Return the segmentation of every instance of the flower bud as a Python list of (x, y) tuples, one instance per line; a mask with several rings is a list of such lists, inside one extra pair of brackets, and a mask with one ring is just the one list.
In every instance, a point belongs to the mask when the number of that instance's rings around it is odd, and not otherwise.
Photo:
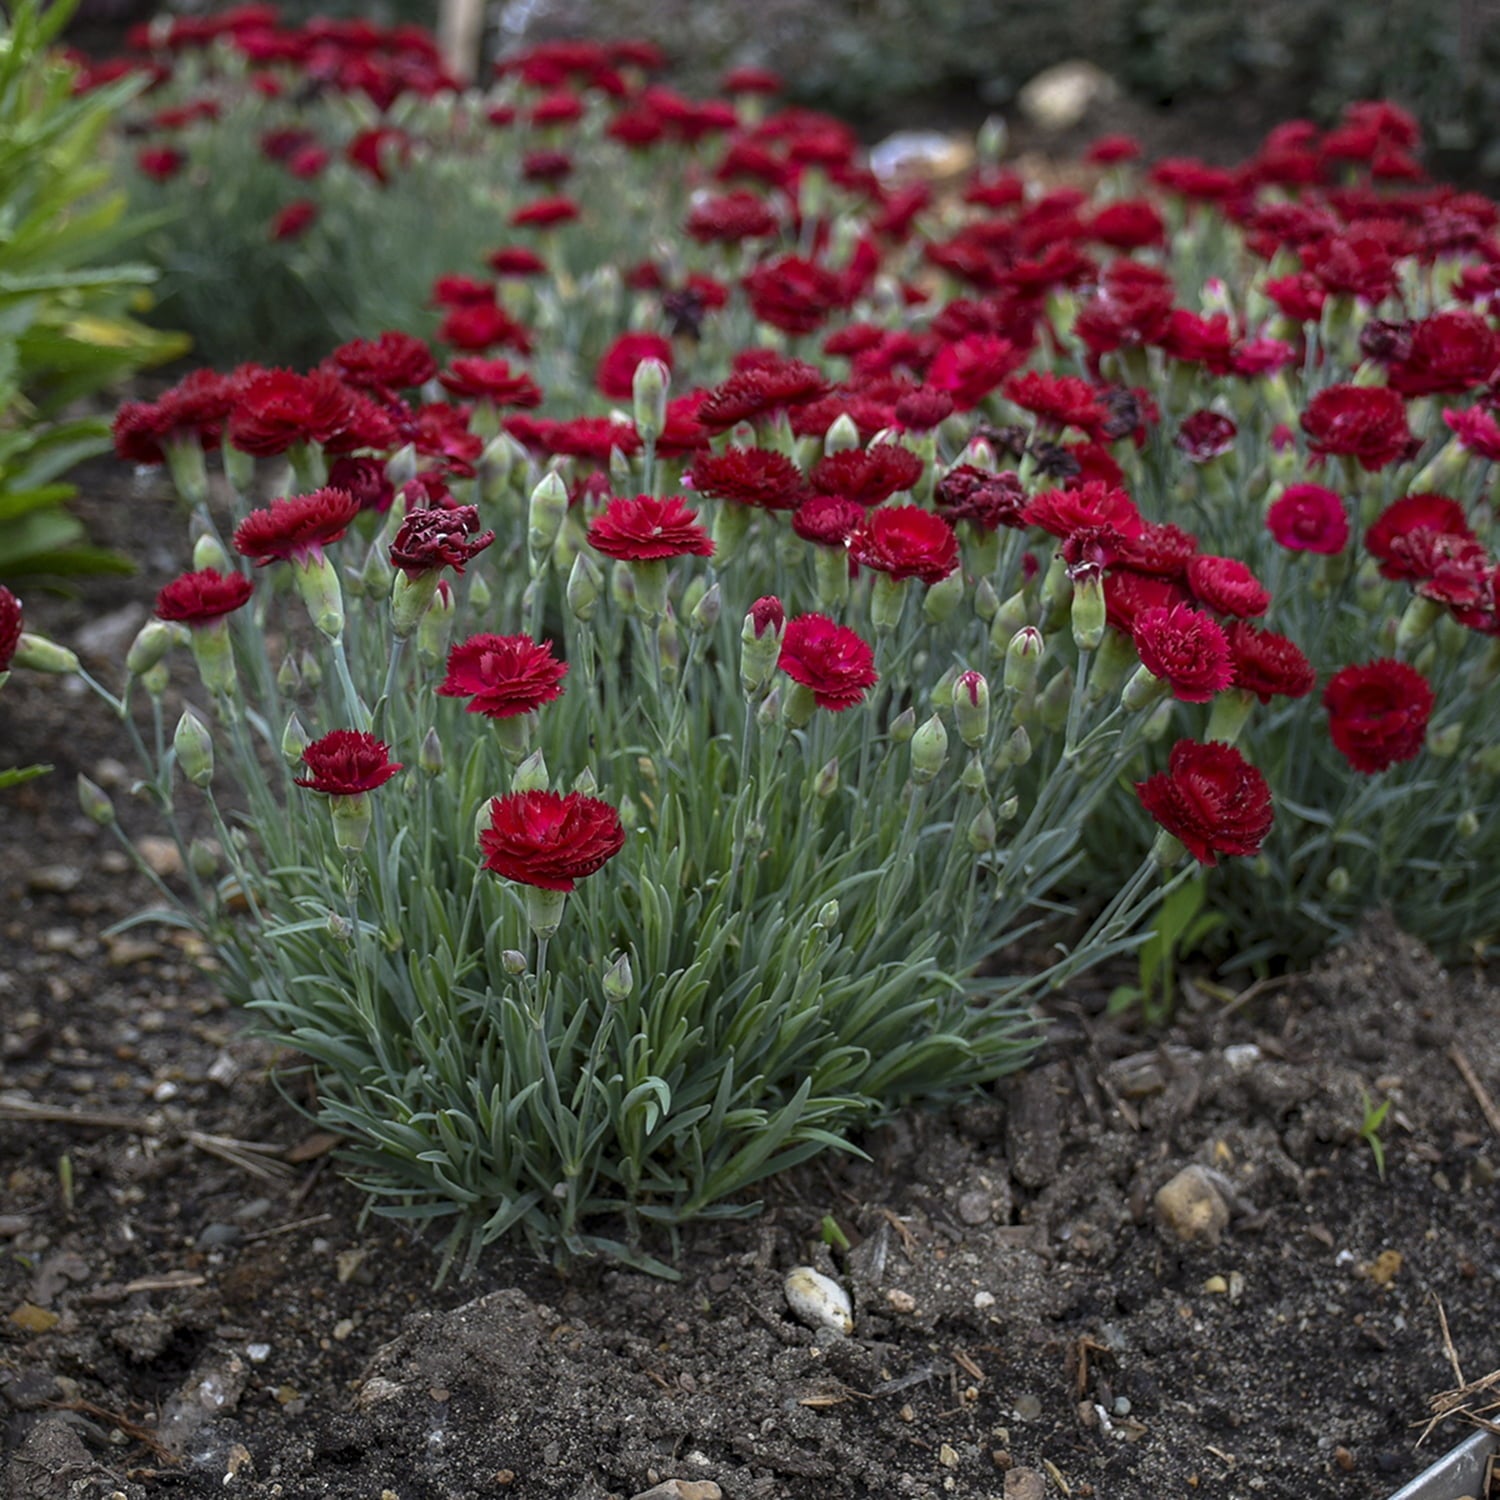
[(316, 691), (323, 679), (322, 665), (317, 656), (309, 650), (304, 649), (297, 660), (302, 685), (310, 691)]
[(919, 785), (930, 783), (938, 775), (946, 761), (948, 749), (948, 735), (938, 714), (933, 714), (914, 734), (910, 746), (912, 780)]
[(923, 599), (923, 617), (931, 624), (942, 624), (952, 617), (963, 597), (964, 585), (964, 570), (959, 566), (952, 569), (947, 576), (927, 589)]
[(420, 746), (418, 761), (420, 769), (427, 775), (435, 777), (443, 771), (445, 762), (442, 744), (434, 726), (428, 730)]
[(949, 666), (929, 691), (930, 704), (936, 709), (947, 709), (952, 707), (954, 699), (954, 686), (960, 670), (955, 666)]
[(1002, 769), (1023, 766), (1030, 762), (1033, 751), (1030, 735), (1024, 725), (1017, 725), (1010, 733), (1000, 753), (999, 764)]
[(1018, 795), (1011, 795), (996, 807), (995, 814), (997, 824), (1002, 826), (1014, 820), (1019, 811), (1020, 803)]
[(213, 778), (214, 758), (212, 739), (207, 729), (192, 711), (185, 711), (181, 716), (174, 732), (173, 743), (178, 763), (188, 780), (199, 787), (207, 787)]
[(635, 490), (630, 459), (618, 446), (611, 446), (609, 453), (607, 467), (612, 494), (630, 494)]
[(717, 626), (722, 610), (722, 598), (718, 583), (714, 581), (692, 606), (689, 617), (693, 629), (700, 632), (710, 632)]
[(992, 622), (992, 639), (1002, 651), (1013, 635), (1031, 622), (1031, 608), (1024, 589), (1017, 591), (1001, 602)]
[(1481, 824), (1478, 816), (1473, 809), (1464, 809), (1455, 820), (1454, 829), (1458, 838), (1466, 842), (1474, 838), (1480, 830)]
[(362, 569), (357, 576), (351, 573), (347, 575), (350, 594), (381, 600), (390, 594), (396, 572), (389, 561), (389, 550), (376, 543), (371, 546)]
[(1329, 872), (1325, 882), (1326, 888), (1330, 894), (1336, 897), (1343, 897), (1349, 892), (1352, 883), (1350, 873), (1344, 866), (1336, 866)]
[(814, 779), (813, 787), (814, 793), (819, 799), (826, 800), (837, 791), (839, 784), (839, 761), (836, 755), (824, 765)]
[(826, 612), (836, 614), (848, 600), (850, 589), (849, 560), (846, 551), (841, 547), (813, 546), (813, 555), (816, 597), (819, 607)]
[(531, 752), (516, 768), (512, 778), (511, 789), (512, 793), (549, 790), (550, 778), (542, 750)]
[(762, 730), (773, 728), (782, 718), (782, 692), (780, 684), (775, 684), (761, 701), (756, 711), (756, 724)]
[(1014, 693), (1027, 693), (1036, 686), (1046, 642), (1037, 627), (1027, 625), (1017, 630), (1011, 638), (1007, 647), (1003, 681), (1006, 691)]
[(785, 632), (785, 612), (779, 599), (774, 596), (765, 596), (755, 601), (744, 618), (741, 634), (742, 651), (740, 668), (741, 686), (747, 697), (753, 698), (765, 691), (774, 677)]
[(972, 467), (994, 473), (998, 467), (993, 446), (982, 436), (971, 439), (959, 456), (953, 467)]
[(1140, 663), (1131, 638), (1114, 628), (1106, 627), (1091, 666), (1086, 697), (1091, 705), (1118, 694), (1128, 674)]
[(59, 675), (77, 672), (81, 663), (73, 651), (42, 636), (23, 631), (19, 636), (12, 658), (12, 666), (52, 675)]
[(953, 702), (956, 724), (963, 743), (970, 749), (977, 749), (988, 735), (990, 715), (990, 694), (987, 681), (981, 672), (969, 670), (958, 675), (953, 687)]
[(1440, 604), (1417, 593), (1411, 599), (1402, 615), (1397, 628), (1396, 643), (1398, 651), (1408, 653), (1424, 640), (1444, 612)]
[(482, 615), (488, 611), (492, 598), (492, 592), (483, 574), (475, 573), (470, 579), (468, 595), (468, 606), (473, 613)]
[(1160, 697), (1169, 690), (1167, 683), (1158, 678), (1142, 664), (1132, 675), (1122, 691), (1121, 700), (1125, 708), (1131, 711), (1139, 711), (1157, 702)]
[(998, 597), (988, 577), (981, 577), (974, 589), (973, 606), (976, 616), (987, 625), (997, 617), (1000, 606)]
[(276, 682), (282, 693), (291, 696), (295, 695), (303, 684), (294, 655), (288, 654), (283, 660), (276, 674)]
[(188, 853), (188, 863), (196, 875), (202, 880), (211, 880), (217, 875), (219, 868), (219, 846), (211, 840), (196, 838), (190, 842)]
[(832, 455), (839, 452), (859, 449), (861, 442), (858, 426), (848, 413), (841, 413), (829, 426), (824, 436), (823, 447), (825, 455)]
[(1073, 588), (1066, 561), (1060, 551), (1054, 553), (1043, 575), (1041, 587), (1041, 599), (1044, 615), (1049, 617), (1058, 616), (1063, 608), (1069, 604)]
[(335, 941), (345, 944), (350, 943), (354, 934), (354, 925), (350, 920), (336, 911), (330, 910), (326, 919), (325, 927), (328, 933)]
[(126, 661), (127, 671), (133, 676), (139, 676), (162, 660), (178, 639), (178, 634), (167, 622), (153, 619), (145, 624), (136, 635), (127, 653)]
[(977, 755), (970, 755), (959, 778), (960, 786), (969, 792), (982, 793), (986, 788), (986, 778), (982, 759)]
[(206, 531), (196, 537), (193, 545), (192, 552), (193, 569), (202, 571), (211, 569), (225, 575), (234, 571), (234, 565), (218, 538), (211, 532)]
[(968, 824), (967, 839), (970, 848), (976, 853), (983, 853), (994, 849), (998, 842), (998, 831), (994, 816), (988, 808), (981, 808)]
[(1080, 651), (1093, 651), (1101, 644), (1106, 624), (1106, 608), (1104, 595), (1102, 569), (1090, 568), (1075, 576), (1071, 610), (1071, 625), (1074, 641)]
[(116, 822), (116, 816), (111, 799), (96, 783), (80, 773), (77, 778), (77, 790), (80, 807), (88, 818), (103, 828)]
[(417, 630), (436, 592), (440, 578), (438, 572), (425, 572), (413, 576), (397, 570), (390, 588), (392, 627), (398, 639), (407, 639)]
[(587, 553), (579, 552), (575, 557), (568, 579), (566, 590), (567, 605), (575, 618), (583, 623), (591, 620), (596, 612), (603, 585), (603, 575), (597, 563)]
[(221, 459), (226, 480), (237, 495), (245, 495), (253, 485), (255, 472), (255, 460), (252, 456), (241, 451), (228, 442), (222, 446)]
[(434, 669), (443, 664), (447, 654), (448, 637), (456, 607), (454, 595), (446, 580), (440, 580), (436, 591), (418, 626), (417, 633), (418, 656), (424, 665)]
[(628, 999), (634, 988), (633, 973), (628, 954), (621, 954), (609, 967), (605, 972), (602, 979), (602, 987), (606, 1000), (617, 1003)]
[(1426, 734), (1426, 750), (1436, 758), (1444, 759), (1452, 757), (1458, 750), (1462, 736), (1462, 724), (1457, 720), (1441, 727), (1429, 725)]
[(1049, 680), (1038, 698), (1038, 709), (1042, 725), (1049, 732), (1055, 733), (1062, 730), (1067, 721), (1074, 679), (1072, 666), (1065, 666)]
[(636, 579), (630, 564), (622, 560), (616, 560), (610, 571), (610, 591), (613, 602), (623, 613), (633, 613), (636, 605)]
[(1253, 694), (1242, 689), (1230, 688), (1217, 695), (1214, 699), (1204, 739), (1232, 744), (1236, 741), (1255, 706), (1257, 700)]
[(555, 542), (568, 511), (568, 491), (562, 479), (556, 472), (548, 472), (534, 488), (529, 499), (527, 540), (534, 565), (540, 566)]
[(219, 618), (190, 630), (189, 642), (203, 687), (216, 697), (231, 696), (238, 685), (231, 633), (227, 619)]
[(293, 711), (287, 722), (281, 740), (281, 753), (288, 765), (295, 768), (302, 762), (303, 754), (311, 741), (297, 714)]
[(548, 939), (556, 933), (561, 924), (567, 893), (560, 891), (547, 890), (529, 885), (525, 887), (524, 896), (528, 922), (534, 934), (541, 939)]
[(528, 970), (528, 964), (525, 954), (515, 949), (504, 949), (501, 954), (501, 964), (506, 974), (512, 977), (520, 977), (526, 974)]
[(341, 638), (344, 625), (343, 599), (337, 571), (331, 562), (319, 552), (292, 564), (293, 578), (309, 614), (318, 630), (331, 641)]
[(916, 724), (914, 709), (909, 706), (892, 720), (888, 731), (890, 739), (896, 744), (905, 744), (911, 741), (915, 732)]
[(989, 115), (976, 133), (975, 146), (976, 156), (981, 165), (994, 166), (1004, 157), (1008, 143), (1008, 129), (1005, 119), (999, 115)]
[(748, 534), (752, 515), (752, 507), (727, 501), (720, 501), (713, 521), (712, 534), (715, 566), (721, 571), (737, 556)]
[(1171, 728), (1174, 716), (1175, 700), (1169, 697), (1160, 703), (1149, 715), (1141, 730), (1142, 736), (1147, 742), (1154, 743), (1164, 738)]
[[(207, 501), (209, 492), (208, 474), (201, 442), (196, 435), (189, 438), (169, 438), (164, 445), (164, 453), (175, 490), (180, 498), (189, 505), (198, 505)], [(199, 568), (215, 564), (198, 564)]]
[(657, 623), (656, 635), (662, 678), (665, 683), (676, 683), (680, 678), (682, 656), (681, 635), (673, 612), (669, 604)]
[(571, 784), (571, 790), (584, 796), (596, 796), (599, 789), (598, 783), (592, 769), (586, 766), (580, 771)]
[(667, 397), (670, 381), (670, 372), (663, 361), (654, 357), (641, 360), (635, 369), (632, 381), (632, 415), (643, 442), (651, 444), (661, 435), (666, 419)]
[(165, 663), (158, 663), (141, 674), (140, 681), (150, 696), (159, 701), (165, 694), (170, 683), (170, 675)]
[[(793, 682), (787, 695), (783, 712), (784, 721), (789, 728), (798, 729), (806, 725), (812, 718), (816, 710), (816, 701), (811, 689), (799, 682)], [(775, 693), (773, 689), (773, 694), (763, 701), (761, 712)]]

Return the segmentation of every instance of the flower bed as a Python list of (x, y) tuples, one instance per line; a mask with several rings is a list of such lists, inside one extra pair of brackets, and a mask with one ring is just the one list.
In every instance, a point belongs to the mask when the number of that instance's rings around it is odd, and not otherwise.
[[(1155, 903), (1208, 871), (1207, 900), (1238, 963), (1264, 967), (1313, 952), (1379, 900), (1450, 951), (1484, 944), (1494, 919), (1496, 564), (1486, 549), (1488, 467), (1500, 445), (1490, 406), (1493, 206), (1422, 181), (1411, 121), (1390, 105), (1358, 105), (1335, 132), (1289, 124), (1238, 172), (1169, 160), (1139, 176), (1132, 142), (1100, 141), (1073, 187), (1032, 187), (987, 156), (957, 193), (877, 182), (836, 120), (764, 107), (764, 77), (698, 104), (648, 82), (651, 53), (559, 45), (512, 60), (483, 101), (333, 66), (253, 10), (217, 24), (204, 69), (178, 66), (196, 99), (157, 127), (192, 132), (162, 188), (190, 192), (267, 98), (283, 109), (310, 75), (370, 112), (371, 162), (324, 184), (317, 224), (364, 203), (401, 225), (437, 182), (480, 162), (481, 206), (425, 241), (455, 255), (432, 285), (437, 344), (375, 318), (306, 374), (243, 364), (120, 412), (121, 457), (169, 467), (195, 533), (194, 568), (166, 590), (130, 656), (121, 716), (144, 694), (154, 713), (140, 740), (148, 791), (172, 821), (178, 769), (204, 793), (220, 838), (186, 851), (195, 889), (183, 915), (218, 946), (231, 990), (313, 1061), (321, 1109), (386, 1212), (452, 1221), (455, 1254), (514, 1230), (553, 1250), (649, 1257), (649, 1228), (746, 1208), (744, 1190), (896, 1104), (993, 1078), (1027, 1059), (1026, 996), (1138, 944)], [(188, 645), (198, 664), (202, 703), (167, 734), (165, 654)], [(214, 794), (226, 766), (251, 815), (231, 828)], [(202, 104), (215, 67), (228, 82), (223, 113)], [(505, 240), (458, 253), (503, 215)], [(230, 525), (206, 472), (219, 452)], [(328, 241), (309, 264), (347, 278)]]

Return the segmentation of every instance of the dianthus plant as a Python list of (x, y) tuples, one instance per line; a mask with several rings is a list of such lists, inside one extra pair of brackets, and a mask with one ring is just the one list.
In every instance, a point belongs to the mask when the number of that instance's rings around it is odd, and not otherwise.
[[(1102, 573), (1085, 546), (1038, 569), (1027, 553), (1126, 497), (1023, 488), (979, 443), (939, 456), (929, 424), (864, 447), (846, 420), (819, 442), (793, 438), (785, 407), (821, 389), (810, 367), (769, 356), (701, 396), (691, 445), (666, 420), (666, 368), (649, 358), (635, 368), (635, 422), (576, 424), (595, 454), (546, 469), (502, 433), (451, 490), (417, 474), (412, 450), (333, 463), (316, 433), (359, 429), (358, 403), (323, 421), (324, 377), (256, 372), (218, 388), (233, 529), (208, 507), (199, 437), (170, 407), (172, 469), (195, 507), (193, 567), (165, 588), (132, 651), (118, 705), (147, 763), (146, 786), (169, 822), (208, 818), (218, 834), (187, 847), (191, 897), (151, 916), (194, 924), (216, 947), (226, 988), (307, 1063), (315, 1109), (381, 1213), (442, 1224), (463, 1263), (509, 1231), (558, 1256), (603, 1253), (661, 1267), (662, 1234), (696, 1217), (753, 1212), (756, 1183), (851, 1137), (900, 1102), (946, 1096), (1019, 1068), (1036, 1045), (1027, 998), (1132, 943), (1176, 864), (1255, 852), (1271, 824), (1266, 784), (1229, 744), (1183, 741), (1137, 793), (1162, 830), (1133, 875), (1072, 923), (1056, 901), (1080, 855), (1080, 830), (1163, 719), (1169, 692), (1206, 702), (1229, 667), (1224, 653), (1194, 663), (1194, 616), (1138, 632), (1150, 672), (1128, 651), (1106, 652)], [(189, 707), (170, 732), (168, 653), (187, 646), (198, 669)], [(254, 452), (293, 460), (270, 505), (250, 503)], [(139, 454), (153, 414), (136, 409), (118, 429)], [(86, 786), (85, 805), (106, 824), (110, 806)]]

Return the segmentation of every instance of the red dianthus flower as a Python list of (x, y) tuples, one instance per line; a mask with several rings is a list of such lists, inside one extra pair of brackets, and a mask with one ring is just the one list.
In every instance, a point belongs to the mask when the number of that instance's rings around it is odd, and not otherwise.
[(435, 691), (441, 696), (470, 698), (465, 711), (503, 719), (531, 712), (560, 696), (568, 665), (553, 659), (551, 642), (536, 643), (530, 637), (479, 634), (453, 646), (448, 655), (446, 676)]

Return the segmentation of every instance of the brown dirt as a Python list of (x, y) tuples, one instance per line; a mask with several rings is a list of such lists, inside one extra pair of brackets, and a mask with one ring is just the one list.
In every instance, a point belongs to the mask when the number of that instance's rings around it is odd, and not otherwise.
[[(714, 1481), (731, 1500), (874, 1496), (1387, 1496), (1465, 1431), (1450, 1424), (1417, 1449), (1430, 1397), (1453, 1384), (1438, 1308), (1469, 1377), (1500, 1367), (1497, 1138), (1454, 1058), (1500, 1095), (1500, 992), (1479, 973), (1446, 973), (1415, 944), (1380, 923), (1311, 974), (1269, 987), (1232, 1012), (1194, 992), (1168, 1035), (1142, 1037), (1105, 1016), (1098, 983), (1055, 996), (1047, 1053), (1026, 1077), (947, 1110), (908, 1113), (863, 1142), (871, 1161), (828, 1160), (771, 1185), (761, 1219), (685, 1235), (675, 1285), (597, 1265), (564, 1276), (517, 1253), (492, 1253), (469, 1283), (433, 1290), (435, 1247), (373, 1218), (268, 1076), (272, 1054), (243, 1031), (176, 934), (149, 926), (113, 940), (103, 930), (149, 900), (149, 890), (73, 804), (74, 772), (119, 779), (126, 754), (107, 715), (61, 682), (16, 674), (0, 696), (0, 764), (50, 759), (55, 774), (6, 795), (0, 820), (0, 1496), (577, 1497), (632, 1496), (661, 1480)], [(60, 639), (153, 590), (182, 560), (137, 539), (140, 578), (86, 583), (72, 600), (26, 591), (30, 622)], [(1159, 1225), (1154, 1192), (1189, 1162), (1221, 1172), (1232, 1213), (1217, 1244), (1180, 1245)], [(838, 1276), (855, 1298), (854, 1336), (811, 1332), (788, 1313), (781, 1279), (804, 1262)], [(147, 502), (105, 484), (86, 505), (94, 531), (118, 542), (157, 534)], [(1360, 1132), (1365, 1097), (1395, 1101), (1384, 1127), (1385, 1177)], [(119, 784), (114, 793), (132, 837), (150, 826)], [(819, 1232), (831, 1214), (852, 1246), (830, 1254)]]

